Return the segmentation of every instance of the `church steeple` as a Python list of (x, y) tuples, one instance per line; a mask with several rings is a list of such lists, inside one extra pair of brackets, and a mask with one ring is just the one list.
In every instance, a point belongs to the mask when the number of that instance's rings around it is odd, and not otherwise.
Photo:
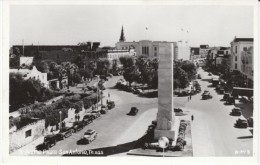
[(124, 30), (122, 25), (120, 40), (119, 38), (119, 42), (124, 42), (125, 41)]

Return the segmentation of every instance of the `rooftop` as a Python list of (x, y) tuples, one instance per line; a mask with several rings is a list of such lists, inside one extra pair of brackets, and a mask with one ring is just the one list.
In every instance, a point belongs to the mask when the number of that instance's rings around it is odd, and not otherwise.
[(235, 38), (233, 42), (253, 42), (253, 38)]

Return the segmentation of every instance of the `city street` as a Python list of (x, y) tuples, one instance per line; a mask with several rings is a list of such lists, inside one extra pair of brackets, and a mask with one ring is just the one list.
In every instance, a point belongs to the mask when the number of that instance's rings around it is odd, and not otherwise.
[[(117, 76), (109, 79), (105, 84), (106, 89), (103, 93), (103, 103), (106, 103), (107, 98), (109, 100), (115, 101), (116, 107), (90, 124), (80, 131), (62, 141), (57, 142), (57, 144), (51, 148), (45, 153), (42, 155), (49, 155), (53, 156), (66, 154), (68, 152), (90, 150), (100, 153), (105, 152), (103, 156), (116, 155), (123, 155), (135, 146), (135, 141), (142, 137), (151, 121), (156, 119), (157, 109), (158, 103), (157, 98), (146, 98), (113, 88), (116, 83), (123, 76)], [(213, 87), (209, 87), (210, 83), (208, 81), (211, 77), (208, 73), (199, 68), (198, 73), (202, 75), (202, 80), (198, 80), (201, 85), (202, 91), (209, 90), (213, 97), (212, 99), (206, 100), (201, 100), (201, 93), (194, 95), (189, 102), (187, 97), (174, 97), (174, 106), (183, 109), (186, 116), (181, 117), (190, 120), (190, 116), (194, 114), (194, 120), (191, 125), (192, 129), (192, 136), (193, 152), (194, 156), (252, 156), (253, 138), (249, 129), (244, 129), (234, 128), (234, 123), (239, 117), (230, 116), (229, 114), (234, 105), (224, 105), (224, 101), (220, 101), (224, 95), (217, 94)], [(97, 139), (89, 144), (83, 145), (77, 145), (77, 141), (83, 137), (84, 133), (87, 129), (95, 129), (98, 134)], [(135, 116), (130, 116), (126, 115), (132, 106), (139, 108), (139, 113)], [(38, 143), (34, 142), (22, 148), (23, 150), (34, 149), (37, 144)], [(252, 115), (252, 110), (247, 110), (246, 117)], [(12, 154), (26, 153), (20, 150)], [(39, 143), (43, 141), (35, 140)], [(110, 97), (107, 96), (109, 92)]]
[[(253, 140), (252, 135), (248, 128), (246, 129), (234, 128), (234, 123), (239, 117), (230, 116), (229, 114), (234, 106), (235, 105), (224, 105), (224, 101), (220, 101), (224, 96), (218, 94), (213, 87), (207, 87), (211, 84), (206, 81), (211, 78), (208, 73), (199, 68), (198, 73), (202, 75), (202, 79), (197, 81), (201, 84), (202, 91), (209, 90), (213, 98), (208, 100), (201, 100), (201, 93), (196, 95), (192, 97), (191, 101), (187, 103), (185, 108), (189, 109), (190, 113), (194, 115), (194, 120), (192, 123), (192, 134), (193, 150), (194, 156), (252, 156), (253, 144)], [(252, 117), (252, 110), (249, 109), (247, 113), (251, 113)], [(238, 102), (238, 100), (235, 101)]]
[[(120, 150), (126, 151), (134, 147), (135, 143), (134, 141), (137, 140), (143, 136), (147, 128), (151, 123), (151, 121), (156, 119), (157, 107), (157, 98), (142, 98), (137, 95), (123, 91), (118, 90), (113, 88), (113, 87), (120, 78), (122, 78), (121, 76), (117, 76), (110, 79), (105, 84), (106, 90), (103, 92), (105, 97), (102, 102), (106, 104), (106, 99), (108, 99), (108, 93), (110, 93), (110, 99), (115, 101), (116, 107), (108, 112), (107, 114), (103, 115), (92, 123), (88, 125), (82, 130), (76, 133), (62, 141), (56, 143), (56, 145), (49, 149), (49, 153), (54, 153), (58, 150), (58, 156), (61, 152), (72, 151), (95, 150), (100, 151), (108, 149), (107, 147), (111, 147), (115, 150), (122, 151)], [(83, 137), (84, 133), (87, 129), (95, 129), (98, 134), (97, 139), (90, 143), (85, 145), (77, 145), (76, 142)], [(135, 106), (139, 109), (139, 113), (135, 116), (130, 116), (126, 115), (130, 110), (131, 106)], [(113, 151), (113, 154), (117, 154), (117, 151)], [(120, 149), (115, 146), (120, 145)], [(50, 155), (56, 155), (55, 153)]]

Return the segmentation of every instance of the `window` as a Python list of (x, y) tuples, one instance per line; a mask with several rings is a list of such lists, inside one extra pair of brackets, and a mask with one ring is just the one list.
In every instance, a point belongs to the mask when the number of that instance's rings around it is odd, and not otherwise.
[(154, 51), (157, 51), (157, 47), (154, 47)]
[(235, 69), (237, 69), (237, 64), (235, 64)]
[(237, 46), (235, 46), (235, 53), (237, 53)]
[(122, 47), (122, 50), (124, 50), (124, 47)]
[(25, 133), (25, 138), (32, 136), (31, 135), (31, 128), (29, 131), (28, 129)]
[(247, 47), (245, 47), (244, 46), (243, 51), (247, 51)]
[(142, 47), (142, 54), (145, 55), (149, 55), (149, 47)]
[(154, 56), (157, 57), (157, 52), (154, 52)]
[(237, 61), (237, 56), (235, 56), (235, 61)]

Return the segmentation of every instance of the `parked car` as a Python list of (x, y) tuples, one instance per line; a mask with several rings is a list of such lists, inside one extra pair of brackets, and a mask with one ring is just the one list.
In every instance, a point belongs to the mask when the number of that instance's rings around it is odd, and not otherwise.
[(77, 121), (73, 123), (73, 127), (72, 128), (73, 130), (71, 131), (76, 132), (82, 130), (84, 127), (84, 123), (81, 121)]
[(84, 125), (87, 125), (93, 122), (94, 118), (94, 116), (92, 115), (85, 115), (83, 118)]
[(69, 127), (65, 127), (61, 129), (61, 131), (56, 135), (59, 137), (63, 140), (63, 139), (68, 137), (72, 135), (72, 129)]
[(115, 102), (113, 101), (109, 101), (107, 105), (108, 110), (110, 110), (115, 107)]
[(43, 145), (42, 143), (42, 148), (43, 150), (47, 150), (51, 147), (55, 145), (57, 140), (56, 138), (57, 138), (55, 134), (50, 134), (52, 135), (46, 135), (44, 138)]
[(212, 72), (211, 74), (209, 71), (208, 76), (212, 76)]
[(240, 128), (247, 128), (248, 126), (247, 120), (242, 119), (238, 119), (237, 121), (236, 119), (235, 127)]
[(135, 107), (131, 107), (131, 109), (129, 113), (128, 114), (128, 115), (132, 115), (133, 116), (137, 114), (138, 113), (138, 109)]
[(84, 134), (83, 138), (81, 140), (82, 143), (87, 143), (88, 144), (97, 138), (97, 132), (93, 129), (88, 129)]
[(183, 112), (183, 110), (179, 108), (174, 108), (174, 112), (178, 112), (176, 113), (180, 112)]
[(92, 111), (91, 112), (91, 113), (94, 117), (95, 119), (101, 116), (100, 110), (94, 110)]
[(235, 98), (233, 96), (229, 96), (226, 100), (226, 104), (235, 104)]
[(112, 78), (113, 76), (114, 75), (110, 73), (106, 75), (109, 77)]
[(242, 114), (241, 109), (236, 107), (237, 108), (233, 108), (230, 114), (230, 115), (235, 116), (241, 116)]
[(218, 91), (219, 94), (224, 94), (225, 92), (224, 88), (222, 86)]
[(212, 94), (211, 96), (210, 92), (206, 92), (204, 91), (203, 95), (202, 93), (202, 98), (203, 100), (210, 99), (212, 98)]
[(229, 93), (224, 93), (223, 100), (226, 101), (230, 96), (231, 98), (231, 94)]
[(107, 106), (103, 105), (102, 104), (100, 112), (101, 114), (105, 114), (109, 111), (108, 110)]
[(180, 92), (178, 96), (188, 96), (189, 95), (189, 91), (185, 91), (187, 90), (181, 92), (181, 94)]

